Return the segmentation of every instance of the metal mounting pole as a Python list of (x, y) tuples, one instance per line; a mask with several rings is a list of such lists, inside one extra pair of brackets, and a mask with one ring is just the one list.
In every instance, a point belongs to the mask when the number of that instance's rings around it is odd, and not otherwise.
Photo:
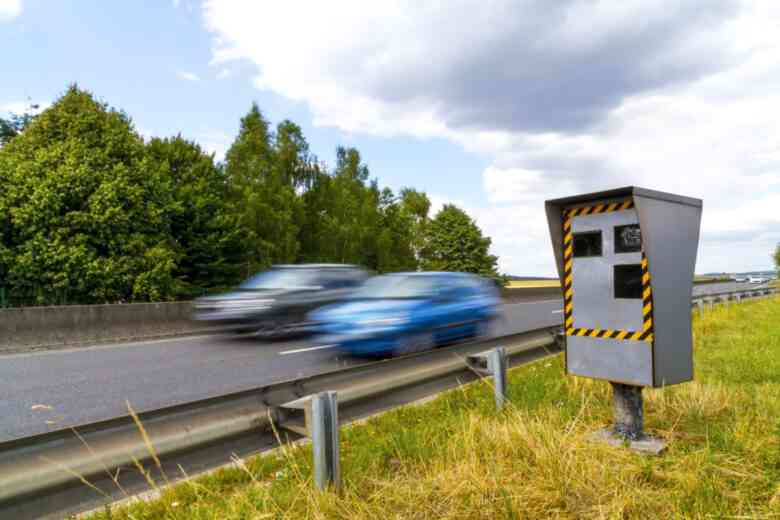
[(337, 394), (333, 391), (327, 391), (312, 396), (311, 409), (311, 435), (313, 447), (314, 471), (315, 483), (318, 489), (324, 490), (332, 485), (336, 491), (340, 490), (339, 432)]
[(611, 382), (613, 390), (614, 414), (614, 433), (628, 440), (633, 441), (639, 440), (644, 437), (643, 428), (643, 408), (642, 387), (634, 386)]

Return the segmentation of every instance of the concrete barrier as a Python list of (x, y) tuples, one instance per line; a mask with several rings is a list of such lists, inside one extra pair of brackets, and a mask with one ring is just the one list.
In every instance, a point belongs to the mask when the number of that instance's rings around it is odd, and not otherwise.
[(502, 288), (500, 291), (502, 299), (506, 303), (510, 303), (525, 302), (552, 299), (562, 299), (562, 292), (561, 287), (540, 287), (518, 288)]
[(168, 303), (149, 303), (29, 307), (0, 309), (0, 353), (15, 352), (130, 340), (146, 339), (214, 331), (200, 323), (189, 320), (191, 306), (190, 302), (172, 302)]

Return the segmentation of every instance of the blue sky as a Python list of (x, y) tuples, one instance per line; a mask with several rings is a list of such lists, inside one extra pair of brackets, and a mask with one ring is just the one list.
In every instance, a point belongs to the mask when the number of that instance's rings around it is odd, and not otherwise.
[[(132, 117), (137, 128), (147, 136), (166, 136), (180, 133), (221, 154), (234, 137), (241, 117), (255, 100), (272, 123), (288, 118), (301, 125), (315, 154), (332, 166), (338, 144), (358, 147), (381, 184), (396, 188), (411, 186), (435, 192), (452, 199), (462, 199), (481, 192), (479, 174), (489, 161), (441, 138), (421, 140), (403, 136), (390, 138), (348, 133), (332, 127), (317, 127), (312, 124), (312, 115), (305, 104), (253, 86), (252, 79), (258, 69), (246, 60), (220, 65), (211, 64), (214, 35), (206, 30), (201, 9), (196, 3), (152, 2), (55, 2), (39, 0), (26, 0), (19, 15), (12, 21), (0, 24), (4, 46), (18, 50), (0, 58), (5, 77), (13, 80), (0, 82), (0, 108), (28, 99), (44, 103), (54, 99), (71, 83), (77, 83), (114, 107), (123, 109)], [(443, 185), (438, 180), (445, 173), (449, 181)]]
[(331, 165), (337, 144), (356, 146), (382, 185), (426, 190), (436, 207), (451, 201), (465, 208), (492, 239), (501, 270), (515, 274), (553, 275), (554, 267), (543, 207), (545, 199), (631, 185), (702, 198), (705, 204), (697, 272), (731, 272), (770, 268), (769, 254), (780, 240), (780, 118), (780, 3), (773, 0), (713, 0), (703, 3), (672, 0), (607, 2), (528, 0), (468, 0), (425, 4), (414, 0), (320, 2), (316, 1), (170, 0), (135, 2), (0, 0), (0, 33), (5, 51), (0, 56), (0, 111), (32, 102), (50, 103), (73, 81), (130, 115), (143, 136), (184, 135), (221, 155), (235, 136), (240, 118), (255, 100), (273, 124), (287, 117), (302, 126), (314, 153)]

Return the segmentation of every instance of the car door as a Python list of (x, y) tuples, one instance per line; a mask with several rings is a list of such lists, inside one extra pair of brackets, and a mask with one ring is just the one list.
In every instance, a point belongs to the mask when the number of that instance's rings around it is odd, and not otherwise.
[(437, 314), (440, 318), (437, 335), (442, 341), (453, 341), (469, 335), (473, 320), (471, 313), (473, 309), (473, 292), (461, 277), (453, 277), (440, 289), (437, 304)]

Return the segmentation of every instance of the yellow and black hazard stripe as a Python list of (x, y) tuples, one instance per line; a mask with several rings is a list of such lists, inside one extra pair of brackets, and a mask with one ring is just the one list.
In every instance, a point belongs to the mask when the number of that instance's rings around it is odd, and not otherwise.
[(573, 258), (572, 216), (567, 210), (564, 214), (563, 227), (563, 245), (564, 281), (563, 285), (564, 307), (564, 328), (567, 335), (573, 326), (573, 278), (572, 274)]
[(642, 250), (641, 266), (642, 268), (642, 276), (643, 324), (640, 340), (653, 342), (653, 303), (652, 290), (650, 282), (650, 276), (648, 266), (648, 262), (644, 250)]
[(594, 214), (609, 213), (609, 212), (625, 210), (633, 208), (634, 204), (633, 200), (628, 200), (624, 201), (620, 201), (616, 202), (599, 204), (594, 206), (590, 206), (567, 209), (563, 219), (568, 219), (579, 216), (584, 216)]
[(580, 336), (608, 339), (625, 340), (642, 341), (653, 342), (653, 335), (652, 331), (631, 331), (621, 330), (601, 329), (571, 328), (566, 331), (566, 336)]
[(573, 246), (572, 219), (576, 217), (630, 209), (634, 207), (633, 199), (592, 206), (573, 208), (564, 211), (563, 218), (563, 245), (564, 281), (563, 285), (564, 305), (564, 328), (566, 336), (583, 336), (609, 339), (642, 341), (653, 342), (653, 309), (652, 292), (647, 259), (643, 249), (641, 258), (642, 273), (643, 327), (641, 331), (628, 331), (605, 329), (574, 328), (573, 305), (573, 278), (572, 274), (573, 260)]

